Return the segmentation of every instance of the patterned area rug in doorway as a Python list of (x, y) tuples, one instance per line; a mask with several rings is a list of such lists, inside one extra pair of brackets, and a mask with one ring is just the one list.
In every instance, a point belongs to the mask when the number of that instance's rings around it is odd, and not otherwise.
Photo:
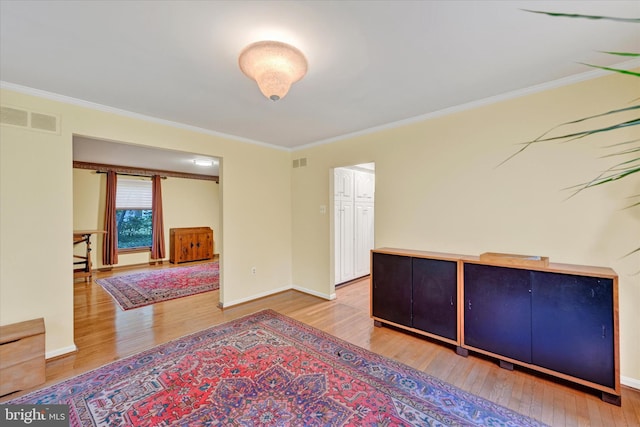
[(71, 426), (396, 426), (539, 426), (543, 424), (406, 366), (373, 353), (270, 310), (260, 312), (187, 336), (5, 403), (10, 404), (68, 404)]
[(160, 269), (147, 272), (97, 279), (96, 282), (101, 286), (113, 297), (123, 310), (127, 310), (165, 301), (219, 289), (219, 262), (210, 263), (200, 264), (190, 266)]

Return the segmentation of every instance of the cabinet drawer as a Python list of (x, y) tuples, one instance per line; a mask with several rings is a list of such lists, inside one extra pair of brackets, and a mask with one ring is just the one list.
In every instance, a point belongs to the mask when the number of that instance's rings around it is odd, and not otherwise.
[(45, 337), (44, 334), (40, 334), (24, 338), (0, 345), (0, 369), (4, 369), (20, 363), (25, 360), (41, 357), (44, 362)]
[(0, 396), (17, 391), (22, 390), (36, 386), (45, 382), (45, 369), (44, 356), (38, 358), (30, 359), (6, 368), (0, 368)]
[(44, 319), (40, 318), (8, 325), (0, 326), (0, 395), (6, 394), (36, 386), (45, 382), (45, 334)]

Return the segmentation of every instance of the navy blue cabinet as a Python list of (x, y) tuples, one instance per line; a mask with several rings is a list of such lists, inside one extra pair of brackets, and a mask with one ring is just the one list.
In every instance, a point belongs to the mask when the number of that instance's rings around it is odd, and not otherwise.
[(411, 257), (379, 253), (373, 252), (372, 257), (372, 290), (371, 294), (372, 302), (372, 316), (405, 326), (411, 326), (412, 297), (411, 264)]
[(378, 327), (385, 323), (455, 345), (457, 354), (465, 356), (471, 351), (497, 358), (501, 366), (510, 369), (518, 365), (602, 391), (602, 400), (621, 405), (618, 329), (618, 277), (610, 268), (548, 263), (533, 263), (531, 257), (491, 253), (491, 259), (461, 255), (387, 248), (372, 250), (371, 315)]
[(532, 275), (532, 362), (536, 365), (579, 378), (611, 387), (615, 386), (613, 294), (613, 283), (611, 279), (534, 271)]
[(464, 290), (464, 330), (462, 347), (497, 357), (503, 366), (512, 367), (514, 363), (549, 373), (556, 373), (563, 378), (587, 385), (594, 386), (603, 391), (603, 399), (615, 404), (620, 404), (616, 333), (617, 323), (616, 297), (617, 291), (613, 277), (580, 274), (580, 267), (575, 273), (565, 266), (554, 271), (520, 268), (465, 262), (463, 266)]
[(520, 269), (474, 264), (465, 264), (464, 271), (464, 307), (465, 317), (464, 330), (465, 344), (527, 363), (531, 363), (531, 287), (529, 271)]
[(452, 343), (458, 344), (458, 261), (433, 258), (425, 258), (426, 254), (408, 253), (401, 252), (397, 254), (372, 251), (372, 317), (379, 323), (387, 322), (426, 335)]
[(422, 330), (453, 340), (457, 340), (457, 263), (453, 261), (413, 257), (412, 262), (412, 323), (413, 327)]

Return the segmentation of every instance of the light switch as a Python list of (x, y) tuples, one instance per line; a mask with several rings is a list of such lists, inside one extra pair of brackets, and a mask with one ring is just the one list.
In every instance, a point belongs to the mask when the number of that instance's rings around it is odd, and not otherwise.
[(326, 205), (321, 205), (320, 208), (320, 213), (322, 214), (326, 214)]

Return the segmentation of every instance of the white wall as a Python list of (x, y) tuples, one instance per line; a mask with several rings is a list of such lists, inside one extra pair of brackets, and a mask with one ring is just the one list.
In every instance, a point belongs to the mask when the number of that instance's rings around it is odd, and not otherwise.
[(624, 258), (627, 253), (640, 246), (640, 209), (623, 209), (632, 202), (625, 197), (640, 193), (639, 175), (587, 191), (567, 200), (570, 193), (562, 189), (591, 179), (608, 166), (623, 159), (599, 158), (606, 152), (602, 147), (608, 144), (640, 137), (637, 128), (573, 143), (537, 145), (500, 167), (496, 166), (518, 149), (520, 143), (534, 138), (557, 124), (622, 106), (638, 96), (636, 79), (622, 76), (609, 76), (448, 115), (329, 144), (308, 147), (295, 152), (294, 157), (307, 157), (309, 167), (294, 169), (292, 186), (293, 214), (293, 280), (295, 285), (331, 294), (329, 216), (319, 214), (319, 206), (330, 204), (329, 173), (333, 167), (376, 161), (375, 246), (394, 247), (475, 255), (488, 251), (549, 256), (552, 262), (570, 263), (612, 267), (620, 276), (621, 371), (624, 381), (640, 386), (640, 319), (637, 308), (640, 302), (640, 252)]

